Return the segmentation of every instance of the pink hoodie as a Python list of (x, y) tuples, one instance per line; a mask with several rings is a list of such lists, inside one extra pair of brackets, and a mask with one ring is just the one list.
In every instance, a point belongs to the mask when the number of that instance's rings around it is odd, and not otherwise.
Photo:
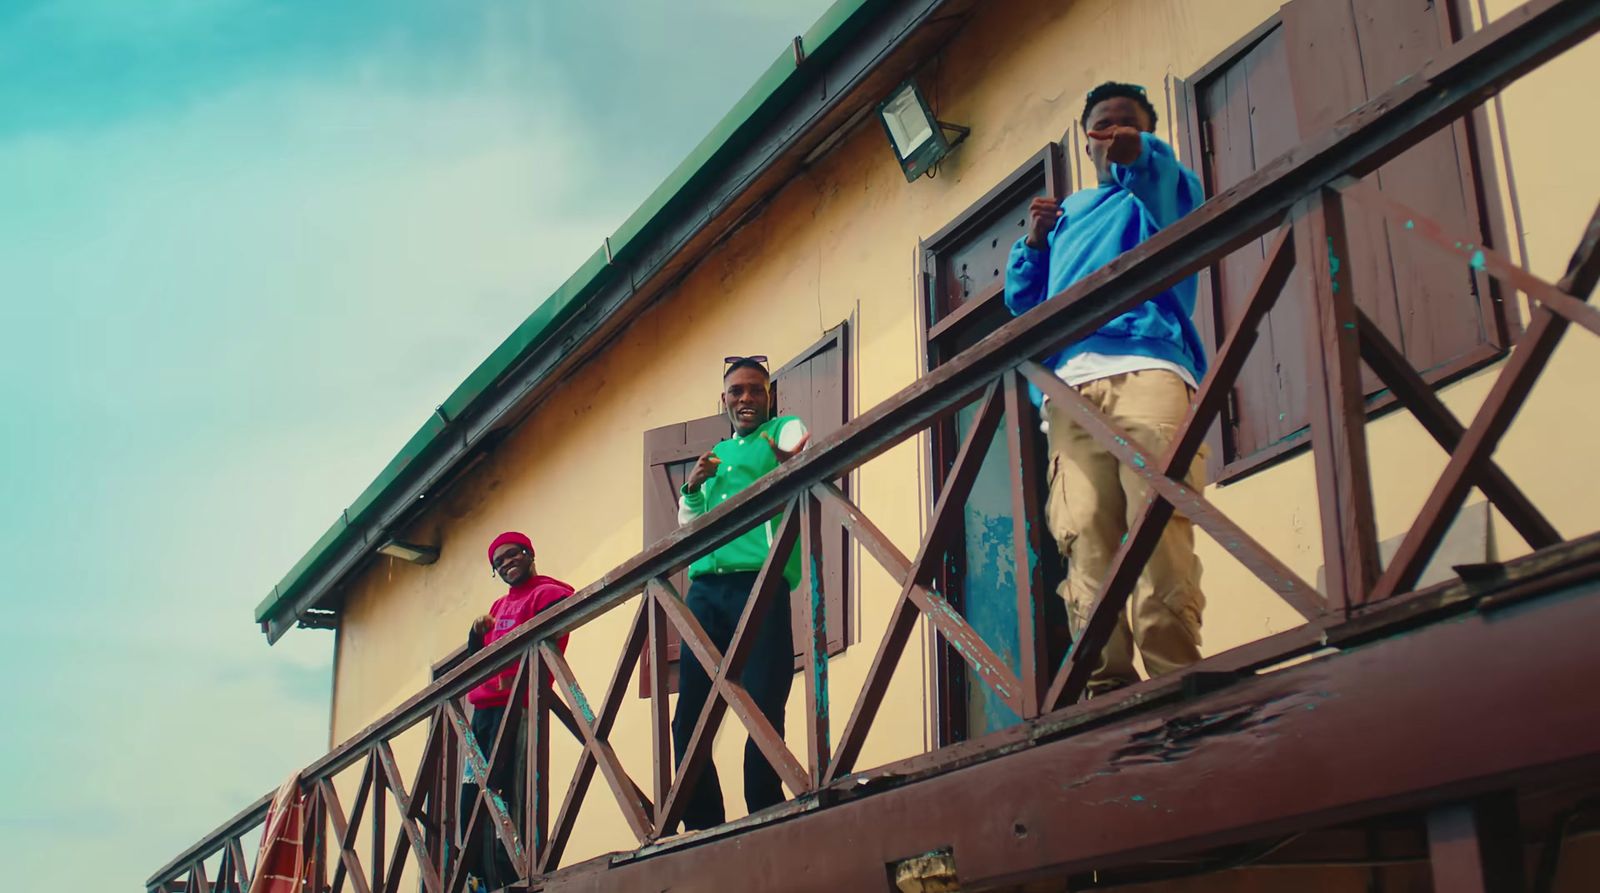
[[(572, 586), (548, 576), (533, 575), (526, 581), (512, 588), (491, 606), (489, 615), (496, 622), (484, 636), (484, 646), (488, 646), (540, 612), (575, 592)], [(470, 691), (467, 700), (475, 707), (498, 707), (508, 704), (517, 668), (513, 665)], [(557, 649), (564, 654), (569, 636), (564, 633), (557, 641)]]

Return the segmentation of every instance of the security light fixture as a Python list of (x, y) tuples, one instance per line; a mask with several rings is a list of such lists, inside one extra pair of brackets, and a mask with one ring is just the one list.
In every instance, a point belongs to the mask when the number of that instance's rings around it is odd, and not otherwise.
[(420, 545), (403, 542), (395, 539), (390, 539), (378, 547), (377, 552), (418, 565), (426, 565), (434, 563), (440, 555), (440, 551), (438, 547)]
[[(938, 121), (915, 81), (911, 80), (904, 83), (878, 105), (877, 111), (908, 183), (927, 173), (970, 133), (970, 128)], [(953, 141), (946, 137), (945, 130), (956, 134)]]

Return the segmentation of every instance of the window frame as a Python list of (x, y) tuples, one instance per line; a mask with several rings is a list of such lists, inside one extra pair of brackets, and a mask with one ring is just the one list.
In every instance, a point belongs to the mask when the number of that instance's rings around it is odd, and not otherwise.
[[(932, 235), (918, 244), (916, 286), (918, 373), (924, 375), (960, 352), (953, 347), (974, 325), (1004, 307), (1004, 276), (969, 301), (950, 306), (941, 279), (942, 257), (990, 225), (997, 214), (1011, 202), (1040, 190), (1060, 200), (1069, 190), (1067, 158), (1062, 142), (1050, 142)], [(931, 730), (935, 746), (943, 746), (970, 738), (967, 685), (968, 677), (966, 662), (930, 627), (926, 633), (929, 652), (928, 680)], [(923, 476), (925, 511), (931, 511), (960, 446), (953, 413), (930, 428)], [(937, 577), (939, 590), (957, 611), (965, 611), (962, 586), (963, 556), (953, 551), (940, 565)], [(1042, 524), (1033, 524), (1035, 553), (1041, 557), (1047, 579), (1055, 579), (1061, 564), (1052, 539), (1042, 533)], [(1038, 431), (1036, 415), (1032, 412), (1024, 430)], [(1065, 654), (1064, 640), (1051, 648)], [(1052, 592), (1045, 597), (1058, 601)]]
[(1029, 184), (1042, 178), (1045, 192), (1058, 198), (1064, 197), (1067, 182), (1064, 152), (1060, 142), (1050, 142), (934, 234), (919, 242), (918, 342), (924, 352), (918, 366), (923, 371), (935, 368), (933, 345), (950, 341), (991, 308), (1004, 303), (1004, 277), (979, 296), (952, 309), (940, 306), (942, 292), (937, 285), (940, 256), (969, 237), (1003, 201), (1029, 189)]

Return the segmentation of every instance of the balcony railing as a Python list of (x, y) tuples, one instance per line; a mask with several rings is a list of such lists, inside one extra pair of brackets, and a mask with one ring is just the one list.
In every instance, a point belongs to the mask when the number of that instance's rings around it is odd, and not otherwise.
[[(1588, 224), (1564, 278), (1549, 284), (1493, 250), (1460, 245), (1449, 228), (1378, 194), (1349, 188), (1358, 180), (1600, 28), (1600, 5), (1588, 0), (1534, 0), (1463, 41), (1387, 92), (1063, 293), (996, 331), (697, 521), (678, 530), (459, 666), (302, 771), (310, 811), (314, 889), (397, 890), (409, 859), (427, 893), (463, 889), (460, 840), (478, 840), (486, 822), (524, 880), (560, 870), (580, 810), (598, 771), (642, 848), (674, 830), (727, 712), (737, 717), (788, 787), (815, 809), (848, 782), (918, 620), (925, 620), (1009, 708), (1026, 721), (1114, 709), (1115, 703), (1081, 704), (1090, 672), (1167, 520), (1180, 511), (1306, 619), (1307, 625), (1201, 662), (1191, 672), (1248, 670), (1338, 643), (1353, 621), (1404, 605), (1471, 487), (1478, 487), (1534, 549), (1558, 545), (1564, 538), (1490, 457), (1556, 346), (1572, 324), (1600, 336), (1600, 312), (1586, 302), (1600, 275), (1600, 208)], [(1038, 572), (1018, 573), (1020, 659), (1016, 673), (934, 586), (936, 569), (955, 541), (956, 522), (1003, 418), (1018, 517), (1034, 517), (1028, 436), (1016, 426), (1031, 382), (1147, 483), (1150, 494), (1113, 562), (1083, 633), (1058, 667), (1048, 662), (1039, 605), (1049, 597)], [(784, 608), (781, 566), (768, 558), (726, 653), (715, 647), (667, 578), (767, 517), (782, 515), (773, 555), (801, 548), (807, 569), (820, 566), (822, 506), (835, 508), (850, 536), (899, 583), (900, 590), (853, 711), (839, 727), (830, 711), (825, 601), (810, 570), (793, 594), (804, 666), (804, 754), (793, 753), (738, 682), (762, 616)], [(1314, 289), (1311, 431), (1327, 576), (1325, 596), (1181, 479), (1239, 375), (1261, 323), (1297, 264), (1336, 287)], [(1036, 361), (1262, 235), (1271, 235), (1268, 257), (1166, 455), (1145, 455), (1106, 417)], [(1344, 209), (1358, 204), (1392, 219), (1417, 250), (1453, 253), (1530, 298), (1531, 316), (1474, 419), (1461, 425), (1355, 301)], [(914, 555), (906, 555), (832, 482), (976, 401), (978, 405)], [(1386, 568), (1379, 561), (1363, 407), (1362, 362), (1450, 455), (1448, 463)], [(171, 861), (147, 881), (150, 891), (245, 889), (252, 862), (241, 843), (269, 810), (266, 796)], [(637, 603), (609, 687), (599, 701), (590, 699), (553, 641), (630, 601)], [(668, 726), (665, 643), (670, 628), (712, 679), (712, 693), (675, 772)], [(626, 772), (609, 740), (633, 675), (646, 653), (654, 677), (649, 705), (654, 767), (642, 784)], [(520, 756), (530, 761), (520, 815), (490, 792), (471, 805), (465, 837), (458, 837), (457, 794), (463, 761), (479, 779)], [(471, 688), (511, 665), (518, 671), (506, 719), (495, 741), (476, 741), (461, 702)], [(583, 749), (563, 797), (553, 797), (549, 764), (552, 716)], [(391, 742), (421, 725), (427, 738), (415, 774), (403, 777)], [(360, 766), (360, 784), (348, 810), (333, 785), (334, 776)], [(1026, 537), (1017, 524), (1017, 568), (1031, 568)], [(400, 817), (399, 829), (384, 829), (390, 797)], [(356, 849), (363, 821), (372, 848), (365, 857)], [(515, 754), (518, 724), (526, 728), (527, 754)]]

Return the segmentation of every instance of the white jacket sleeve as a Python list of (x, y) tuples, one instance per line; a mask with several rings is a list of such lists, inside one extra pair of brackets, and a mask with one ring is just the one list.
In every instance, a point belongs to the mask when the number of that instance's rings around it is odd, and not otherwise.
[(680, 527), (689, 523), (705, 512), (705, 498), (703, 492), (698, 488), (692, 491), (680, 488), (677, 519)]

